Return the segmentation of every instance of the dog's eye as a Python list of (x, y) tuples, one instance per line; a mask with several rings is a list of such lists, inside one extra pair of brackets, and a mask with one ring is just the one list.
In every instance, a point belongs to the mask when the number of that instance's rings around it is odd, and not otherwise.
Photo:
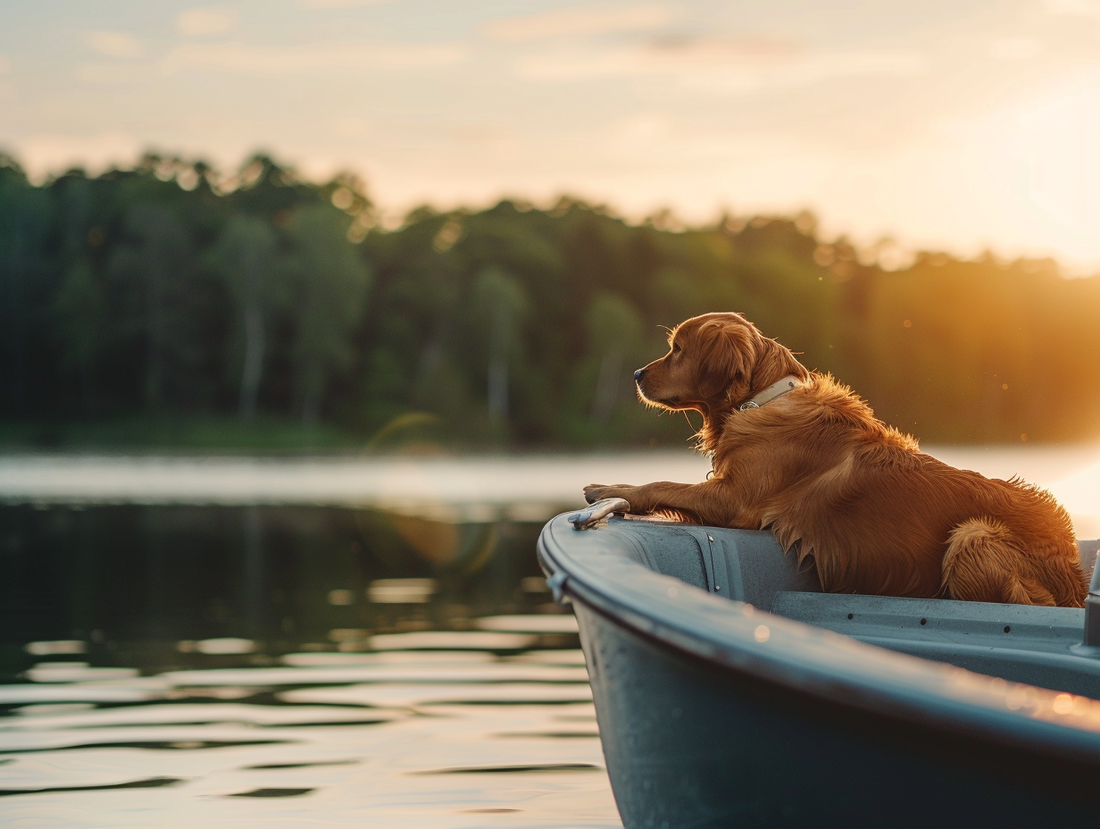
[(672, 354), (673, 353), (678, 353), (682, 350), (681, 349), (680, 345), (677, 343), (673, 343), (671, 347)]

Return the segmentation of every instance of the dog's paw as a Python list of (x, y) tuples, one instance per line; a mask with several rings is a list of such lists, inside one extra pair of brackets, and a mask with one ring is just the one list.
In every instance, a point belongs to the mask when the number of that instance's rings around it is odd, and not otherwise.
[(630, 504), (622, 498), (608, 498), (596, 502), (590, 508), (568, 516), (568, 520), (579, 530), (588, 529), (596, 525), (614, 513), (625, 513), (630, 511)]
[(623, 497), (627, 488), (623, 485), (608, 485), (592, 484), (584, 487), (584, 496), (588, 504), (592, 504), (607, 498), (619, 497)]

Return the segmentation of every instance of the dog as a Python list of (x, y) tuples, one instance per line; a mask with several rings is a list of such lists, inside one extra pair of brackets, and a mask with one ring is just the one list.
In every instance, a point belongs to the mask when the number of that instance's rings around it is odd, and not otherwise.
[(624, 498), (633, 514), (657, 513), (698, 524), (745, 529), (769, 529), (786, 551), (796, 550), (800, 562), (811, 556), (824, 591), (1054, 606), (1083, 606), (1088, 587), (1069, 515), (1047, 492), (1014, 478), (1005, 482), (955, 468), (919, 451), (917, 440), (876, 419), (868, 403), (829, 375), (808, 371), (785, 346), (764, 336), (739, 313), (712, 313), (688, 319), (670, 332), (668, 353), (634, 373), (638, 394), (645, 404), (670, 411), (698, 411), (704, 420), (697, 434), (699, 448), (712, 456), (712, 472), (704, 483), (657, 482), (640, 485), (589, 485), (583, 490), (587, 501)]

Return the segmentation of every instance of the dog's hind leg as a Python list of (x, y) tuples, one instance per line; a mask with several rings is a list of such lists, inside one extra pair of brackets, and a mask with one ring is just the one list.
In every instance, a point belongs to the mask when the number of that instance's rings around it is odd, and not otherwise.
[(942, 593), (948, 597), (960, 600), (1054, 606), (1057, 602), (1049, 590), (1023, 572), (1024, 558), (1010, 530), (1001, 522), (986, 518), (975, 518), (961, 523), (951, 532), (942, 565)]

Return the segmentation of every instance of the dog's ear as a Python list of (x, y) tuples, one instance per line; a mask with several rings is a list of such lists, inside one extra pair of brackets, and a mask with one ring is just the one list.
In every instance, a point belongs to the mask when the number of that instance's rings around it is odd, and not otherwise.
[(722, 394), (739, 383), (747, 383), (757, 357), (759, 336), (751, 326), (743, 324), (738, 325), (725, 320), (713, 320), (705, 323), (700, 329), (700, 343), (704, 353), (701, 362), (700, 383), (702, 393), (708, 398)]

